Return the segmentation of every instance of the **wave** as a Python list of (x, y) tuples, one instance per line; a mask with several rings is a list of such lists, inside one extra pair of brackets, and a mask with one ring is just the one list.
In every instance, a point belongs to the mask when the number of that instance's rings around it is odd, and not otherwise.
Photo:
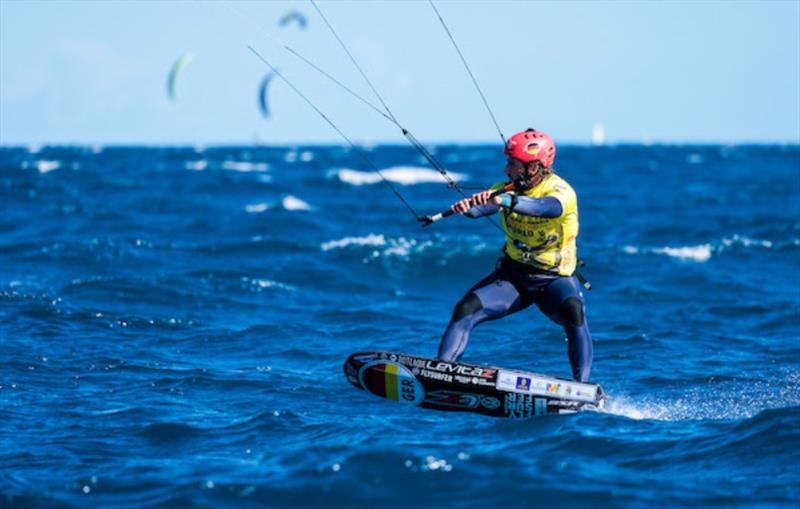
[[(257, 172), (261, 173), (269, 171), (269, 164), (261, 162), (235, 161), (223, 161), (220, 168), (224, 170), (243, 172)], [(202, 171), (208, 169), (209, 165), (209, 161), (206, 159), (184, 161), (184, 168), (193, 171)]]
[(324, 242), (319, 247), (324, 251), (330, 251), (336, 249), (345, 249), (354, 246), (358, 247), (365, 246), (379, 247), (383, 249), (373, 249), (369, 255), (370, 258), (377, 258), (383, 256), (390, 256), (407, 257), (412, 254), (421, 252), (434, 246), (434, 240), (419, 240), (411, 238), (401, 237), (387, 239), (383, 234), (368, 234), (370, 235), (359, 237), (346, 237), (341, 239)]
[(189, 170), (196, 171), (201, 171), (205, 170), (208, 166), (208, 161), (204, 159), (200, 160), (192, 161), (187, 161), (185, 164), (185, 168)]
[(627, 394), (611, 395), (611, 399), (603, 412), (640, 420), (644, 419), (663, 421), (749, 419), (765, 411), (793, 407), (800, 407), (800, 372), (784, 372), (782, 377), (778, 372), (772, 379), (753, 380), (743, 379), (710, 379), (706, 384), (694, 383), (694, 388), (681, 393), (665, 395), (660, 397), (649, 395), (641, 399)]
[(173, 442), (195, 437), (203, 431), (185, 424), (164, 422), (160, 423), (150, 424), (146, 426), (139, 432), (139, 436), (143, 437), (156, 442)]
[(341, 249), (352, 245), (361, 246), (382, 246), (386, 244), (386, 240), (383, 234), (368, 234), (370, 235), (359, 237), (346, 237), (341, 239), (324, 242), (320, 246), (323, 251), (329, 251), (335, 249)]
[[(726, 237), (721, 240), (721, 246), (719, 247), (719, 251), (736, 246), (749, 247), (760, 247), (768, 249), (775, 247), (781, 247), (786, 243), (773, 243), (773, 241), (761, 239), (752, 239), (735, 234), (733, 237)], [(794, 246), (800, 243), (800, 239), (793, 239)]]
[(711, 245), (707, 244), (675, 248), (671, 247), (654, 248), (653, 253), (662, 254), (683, 260), (690, 260), (698, 262), (704, 262), (711, 258)]
[(686, 156), (686, 162), (690, 164), (695, 164), (693, 165), (702, 164), (704, 161), (703, 155), (695, 153), (691, 153)]
[(61, 168), (61, 162), (56, 160), (38, 160), (36, 163), (37, 170), (41, 173), (45, 173)]
[[(419, 167), (405, 166), (398, 166), (380, 170), (380, 174), (376, 172), (364, 172), (346, 168), (334, 171), (328, 175), (334, 176), (344, 183), (357, 186), (380, 183), (382, 179), (381, 175), (387, 180), (391, 182), (403, 185), (411, 185), (423, 183), (441, 183), (443, 179), (440, 173), (434, 170)], [(467, 180), (467, 176), (459, 173), (449, 172), (450, 177), (455, 180)]]
[[(309, 204), (303, 200), (292, 195), (286, 195), (281, 200), (280, 207), (288, 211), (309, 211), (313, 209), (310, 204)], [(245, 211), (252, 214), (262, 213), (274, 207), (267, 202), (258, 202), (260, 203), (249, 204), (245, 206)]]
[(43, 174), (59, 169), (62, 165), (61, 161), (57, 160), (38, 160), (32, 163), (28, 161), (22, 161), (20, 165), (21, 168), (26, 169), (31, 167), (35, 168), (38, 172)]
[(294, 196), (290, 195), (286, 195), (281, 202), (282, 207), (286, 210), (293, 211), (308, 211), (313, 208), (306, 202)]
[(764, 239), (755, 239), (735, 234), (731, 237), (725, 237), (712, 243), (708, 243), (691, 246), (684, 246), (642, 247), (631, 245), (627, 245), (622, 248), (623, 252), (630, 255), (643, 254), (655, 254), (664, 255), (684, 261), (689, 261), (702, 263), (721, 253), (738, 248), (777, 249), (800, 246), (800, 239), (788, 239), (781, 241), (775, 241)]
[(268, 163), (256, 163), (244, 161), (224, 161), (222, 164), (222, 169), (241, 172), (261, 172), (268, 171), (269, 167)]
[(245, 276), (241, 278), (243, 282), (247, 283), (248, 282), (253, 285), (253, 287), (259, 290), (263, 289), (272, 288), (290, 291), (294, 291), (297, 289), (292, 286), (272, 280), (255, 278), (251, 279)]
[(269, 206), (267, 202), (262, 202), (255, 204), (250, 204), (245, 207), (246, 212), (251, 213), (260, 213), (268, 210)]
[(298, 159), (303, 162), (311, 162), (314, 158), (314, 153), (310, 151), (303, 151), (299, 153), (293, 150), (286, 153), (284, 157), (284, 161), (288, 163), (292, 163), (297, 161)]

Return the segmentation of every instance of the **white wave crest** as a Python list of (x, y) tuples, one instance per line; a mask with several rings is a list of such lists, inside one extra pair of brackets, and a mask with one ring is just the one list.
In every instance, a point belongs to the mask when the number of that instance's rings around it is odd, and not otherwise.
[(688, 246), (675, 248), (671, 247), (655, 248), (651, 251), (658, 254), (662, 254), (683, 260), (689, 260), (699, 262), (704, 262), (710, 259), (712, 254), (712, 248), (710, 244), (705, 244), (697, 246)]
[(268, 203), (261, 202), (263, 203), (250, 204), (245, 207), (246, 212), (251, 213), (260, 213), (266, 211), (269, 207)]
[(294, 287), (276, 281), (263, 279), (255, 279), (251, 281), (255, 285), (260, 288), (275, 288), (292, 291)]
[(222, 165), (223, 169), (242, 172), (260, 172), (267, 171), (269, 167), (267, 163), (256, 163), (244, 161), (225, 161)]
[(46, 173), (57, 169), (61, 167), (61, 162), (56, 160), (36, 160), (36, 166), (37, 170), (41, 173)]
[(342, 239), (334, 240), (322, 243), (320, 248), (324, 251), (328, 251), (334, 249), (340, 249), (352, 245), (365, 246), (363, 245), (382, 246), (386, 244), (386, 241), (383, 234), (370, 234), (362, 237), (346, 237)]
[(653, 253), (658, 254), (665, 255), (687, 261), (704, 262), (710, 259), (714, 250), (710, 244), (702, 244), (704, 245), (677, 247), (661, 247), (655, 248), (645, 247), (641, 248), (637, 246), (627, 245), (622, 248), (623, 252), (630, 255)]
[[(403, 185), (411, 185), (423, 183), (439, 183), (444, 181), (439, 172), (434, 170), (418, 167), (399, 166), (381, 170), (379, 175), (377, 172), (364, 172), (345, 168), (332, 172), (336, 177), (343, 182), (357, 186), (379, 183), (381, 180), (381, 175), (391, 182)], [(465, 175), (452, 172), (448, 172), (449, 176), (455, 180), (467, 180)]]
[(326, 242), (321, 245), (321, 250), (326, 251), (344, 248), (350, 246), (371, 246), (376, 247), (362, 260), (365, 264), (377, 258), (394, 256), (402, 258), (408, 258), (411, 254), (421, 252), (435, 244), (432, 240), (419, 241), (415, 239), (409, 239), (402, 237), (386, 239), (383, 234), (370, 234), (370, 235), (359, 237), (347, 237), (343, 239)]
[(208, 161), (204, 159), (203, 160), (191, 161), (187, 161), (185, 164), (185, 168), (189, 170), (196, 171), (202, 171), (206, 169), (208, 165)]
[(419, 242), (415, 239), (407, 239), (403, 237), (400, 237), (396, 239), (390, 239), (389, 247), (383, 250), (383, 252), (373, 251), (372, 255), (373, 259), (382, 256), (392, 256), (407, 257), (413, 252), (419, 252), (433, 245), (433, 242), (429, 240), (421, 242)]
[(734, 236), (729, 238), (727, 237), (722, 239), (722, 245), (727, 248), (736, 245), (740, 245), (744, 247), (763, 247), (769, 249), (773, 247), (773, 242), (768, 240), (756, 239), (752, 239), (735, 234)]
[(292, 210), (309, 211), (312, 207), (306, 202), (298, 198), (291, 195), (288, 195), (283, 198), (281, 203), (282, 207), (286, 210)]
[(295, 287), (286, 284), (271, 280), (267, 279), (253, 278), (243, 277), (241, 278), (244, 283), (248, 283), (260, 291), (262, 289), (272, 288), (290, 291), (294, 291)]
[(752, 248), (767, 249), (780, 248), (787, 245), (800, 245), (800, 239), (791, 239), (784, 242), (775, 242), (765, 239), (752, 239), (735, 233), (732, 237), (725, 237), (716, 242), (692, 246), (673, 247), (669, 246), (661, 247), (642, 247), (627, 245), (622, 247), (623, 252), (630, 255), (654, 253), (668, 256), (686, 261), (707, 262), (713, 255), (722, 253), (729, 249), (742, 248)]

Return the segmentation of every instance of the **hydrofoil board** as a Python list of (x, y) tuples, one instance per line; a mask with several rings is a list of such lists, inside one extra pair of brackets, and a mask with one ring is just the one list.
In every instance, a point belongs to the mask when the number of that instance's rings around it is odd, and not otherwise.
[(352, 354), (344, 364), (345, 376), (352, 385), (380, 397), (404, 404), (437, 410), (471, 412), (495, 417), (525, 418), (539, 415), (571, 413), (579, 411), (601, 409), (607, 398), (599, 385), (572, 381), (523, 371), (448, 362), (398, 353), (382, 352), (366, 352)]

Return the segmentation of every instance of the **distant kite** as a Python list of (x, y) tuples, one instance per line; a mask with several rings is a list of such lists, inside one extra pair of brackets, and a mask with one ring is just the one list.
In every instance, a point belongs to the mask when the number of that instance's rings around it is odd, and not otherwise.
[(268, 99), (267, 94), (269, 85), (272, 80), (275, 76), (274, 71), (270, 70), (265, 76), (262, 81), (259, 87), (258, 94), (258, 99), (261, 112), (264, 118), (270, 118), (270, 113)]
[(293, 21), (297, 23), (300, 29), (305, 29), (307, 26), (307, 18), (303, 14), (295, 10), (293, 10), (288, 12), (281, 17), (279, 21), (279, 26), (284, 29), (289, 23), (293, 22)]
[(167, 83), (167, 93), (170, 100), (175, 101), (176, 99), (176, 82), (183, 69), (194, 59), (194, 54), (190, 52), (181, 56), (173, 65), (169, 73)]

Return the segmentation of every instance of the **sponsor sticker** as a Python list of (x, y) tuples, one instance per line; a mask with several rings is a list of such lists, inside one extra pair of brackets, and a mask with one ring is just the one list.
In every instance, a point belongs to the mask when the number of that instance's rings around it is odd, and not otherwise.
[(373, 353), (369, 353), (367, 354), (357, 355), (352, 358), (355, 360), (361, 362), (366, 362), (377, 358), (378, 356), (377, 354)]
[(531, 394), (549, 397), (558, 397), (566, 399), (591, 402), (595, 401), (597, 388), (593, 385), (566, 381), (540, 376), (518, 372), (498, 370), (496, 388), (500, 390), (519, 393)]
[(535, 415), (534, 399), (532, 395), (516, 393), (506, 393), (504, 400), (504, 411), (507, 416), (513, 418), (525, 418)]
[(486, 395), (468, 393), (464, 393), (457, 391), (445, 390), (429, 391), (425, 398), (425, 403), (438, 406), (469, 409), (474, 409), (480, 406), (491, 410), (500, 407), (500, 402), (497, 398)]
[(408, 367), (417, 368), (425, 368), (426, 359), (419, 358), (403, 355), (398, 355), (396, 361)]
[(497, 369), (488, 368), (484, 368), (477, 366), (462, 365), (443, 361), (427, 361), (425, 364), (425, 368), (429, 370), (442, 372), (450, 374), (455, 374), (480, 378), (485, 379), (492, 379), (497, 372)]
[(481, 405), (486, 408), (492, 410), (500, 407), (500, 402), (497, 398), (490, 396), (480, 395), (479, 397)]
[(426, 369), (413, 368), (413, 372), (424, 378), (446, 382), (452, 382), (453, 379), (453, 375), (448, 374), (435, 371), (425, 370)]

